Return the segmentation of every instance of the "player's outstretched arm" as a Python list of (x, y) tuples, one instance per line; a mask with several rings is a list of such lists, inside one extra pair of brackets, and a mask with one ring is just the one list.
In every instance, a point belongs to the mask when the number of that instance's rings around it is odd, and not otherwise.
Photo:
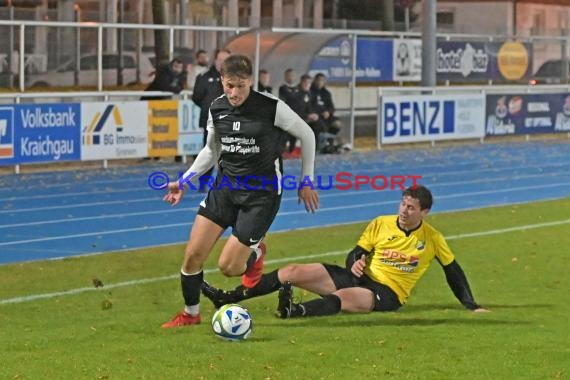
[(477, 304), (472, 293), (465, 275), (460, 265), (454, 259), (450, 264), (443, 266), (448, 284), (456, 297), (466, 308), (474, 312), (487, 312), (490, 311)]
[(183, 183), (181, 185), (180, 180), (168, 184), (168, 193), (164, 196), (163, 200), (175, 207), (182, 200), (184, 193), (184, 185), (187, 180), (193, 179), (194, 181), (198, 180), (199, 176), (215, 165), (220, 155), (221, 149), (220, 142), (213, 126), (211, 112), (208, 121), (208, 132), (206, 144), (200, 152), (191, 166), (181, 177)]

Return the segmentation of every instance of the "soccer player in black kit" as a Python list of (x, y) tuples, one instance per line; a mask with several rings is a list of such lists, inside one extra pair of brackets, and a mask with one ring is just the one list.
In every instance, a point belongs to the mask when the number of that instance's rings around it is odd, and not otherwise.
[[(220, 169), (213, 186), (201, 203), (190, 234), (181, 270), (181, 283), (185, 309), (161, 327), (167, 328), (198, 324), (201, 320), (199, 310), (200, 289), (203, 282), (203, 265), (215, 244), (225, 230), (231, 226), (232, 234), (228, 239), (219, 257), (218, 266), (225, 276), (242, 276), (242, 286), (254, 287), (262, 277), (265, 246), (262, 241), (277, 213), (281, 199), (282, 160), (281, 155), (286, 132), (300, 139), (302, 146), (302, 171), (300, 181), (305, 178), (313, 179), (314, 173), (315, 144), (314, 135), (309, 126), (282, 101), (272, 96), (252, 90), (252, 64), (249, 58), (236, 54), (227, 58), (222, 65), (221, 74), (224, 94), (213, 101), (209, 110), (207, 143), (181, 181), (170, 183), (164, 200), (175, 206), (181, 201), (184, 193), (183, 187), (186, 177), (197, 178), (217, 162)], [(311, 186), (299, 186), (298, 196), (308, 212), (314, 212), (319, 206), (318, 192)]]

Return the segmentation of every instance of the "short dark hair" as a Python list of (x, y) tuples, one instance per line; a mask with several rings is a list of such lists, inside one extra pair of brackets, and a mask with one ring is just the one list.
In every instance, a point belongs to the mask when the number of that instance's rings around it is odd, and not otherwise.
[(269, 74), (269, 72), (265, 69), (261, 69), (259, 72), (259, 74)]
[(402, 192), (402, 197), (410, 196), (412, 198), (419, 200), (420, 208), (422, 210), (428, 209), (428, 210), (432, 208), (433, 202), (433, 197), (431, 191), (422, 185), (413, 186), (409, 187)]
[(315, 80), (316, 80), (322, 77), (325, 78), (327, 77), (322, 73), (317, 73), (315, 76)]
[(203, 49), (201, 49), (196, 52), (196, 57), (197, 57), (202, 54), (207, 54), (207, 51)]
[(312, 79), (312, 77), (308, 74), (303, 74), (300, 79), (300, 81), (303, 81), (308, 79)]
[(218, 55), (222, 52), (224, 52), (230, 55), (231, 55), (231, 51), (230, 50), (225, 48), (220, 48), (222, 49), (216, 49), (214, 53), (214, 59), (217, 59)]
[(231, 55), (224, 61), (221, 67), (220, 74), (223, 76), (236, 76), (242, 78), (247, 78), (253, 76), (253, 66), (251, 60), (247, 56), (241, 55)]
[(185, 67), (184, 62), (182, 59), (178, 58), (173, 58), (168, 64), (168, 65), (172, 70), (175, 65), (182, 65), (183, 67), (183, 71), (187, 70), (186, 69), (186, 65)]
[(286, 69), (284, 73), (286, 74), (295, 71), (291, 68), (287, 68), (289, 69)]

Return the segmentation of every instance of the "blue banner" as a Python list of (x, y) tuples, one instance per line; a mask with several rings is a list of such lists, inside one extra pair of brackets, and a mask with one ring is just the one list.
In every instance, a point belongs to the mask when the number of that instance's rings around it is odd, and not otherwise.
[(551, 93), (547, 94), (502, 94), (486, 95), (486, 136), (499, 135), (527, 134), (561, 132), (570, 132), (570, 93)]
[(516, 81), (530, 78), (532, 71), (532, 61), (533, 57), (531, 44), (512, 41), (500, 43), (491, 42), (451, 41), (439, 41), (437, 45), (436, 60), (437, 80), (462, 81), (480, 81), (484, 80), (507, 81)]
[(0, 164), (8, 164), (16, 162), (15, 157), (15, 129), (14, 116), (15, 112), (13, 107), (0, 107)]
[[(393, 81), (393, 64), (392, 59), (393, 41), (384, 39), (372, 38), (357, 38), (356, 78), (358, 83), (369, 83)], [(339, 37), (330, 41), (321, 48), (317, 53), (309, 66), (309, 74), (314, 75), (320, 72), (326, 75), (328, 83), (347, 83), (351, 81), (352, 75), (352, 40), (346, 37)]]
[[(527, 80), (532, 74), (533, 49), (531, 44), (514, 41), (497, 42), (451, 41), (439, 41), (437, 45), (436, 60), (437, 79), (441, 81), (449, 80), (455, 82), (486, 81), (491, 80), (505, 82)], [(356, 75), (357, 83), (375, 83), (399, 81), (421, 81), (421, 40), (411, 39), (384, 39), (360, 36), (357, 40)], [(330, 83), (349, 83), (352, 77), (352, 40), (347, 37), (337, 37), (325, 44), (317, 53), (309, 66), (309, 72), (312, 76), (319, 72), (326, 75)]]
[(35, 162), (68, 161), (80, 161), (80, 133), (81, 129), (80, 104), (40, 104), (18, 105), (0, 108), (0, 164)]
[(393, 81), (393, 41), (374, 38), (357, 38), (357, 82), (382, 82)]

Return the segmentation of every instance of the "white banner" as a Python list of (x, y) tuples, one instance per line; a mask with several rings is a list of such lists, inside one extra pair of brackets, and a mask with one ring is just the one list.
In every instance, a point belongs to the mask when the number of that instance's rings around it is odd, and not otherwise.
[(381, 96), (379, 126), (381, 144), (387, 144), (428, 141), (476, 138), (484, 137), (485, 132), (484, 120), (485, 106), (484, 96), (480, 94), (459, 95), (428, 95), (406, 96)]
[(82, 145), (81, 160), (130, 158), (146, 157), (148, 153), (148, 102), (95, 102), (95, 103), (81, 103), (81, 139)]
[(393, 48), (393, 81), (421, 81), (422, 57), (422, 41), (418, 39), (394, 39)]

